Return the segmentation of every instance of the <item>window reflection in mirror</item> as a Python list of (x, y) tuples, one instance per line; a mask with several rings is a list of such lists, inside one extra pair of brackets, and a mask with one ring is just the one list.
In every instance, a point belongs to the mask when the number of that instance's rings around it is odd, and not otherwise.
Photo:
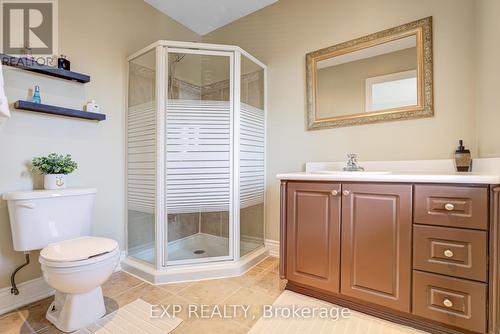
[(366, 79), (366, 87), (365, 92), (366, 96), (365, 111), (370, 112), (409, 106), (417, 106), (417, 73), (416, 69), (369, 78)]

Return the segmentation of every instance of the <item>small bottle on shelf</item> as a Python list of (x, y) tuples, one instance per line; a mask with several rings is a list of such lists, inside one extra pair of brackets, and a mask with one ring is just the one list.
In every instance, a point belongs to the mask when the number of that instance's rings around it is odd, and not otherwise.
[(33, 92), (32, 102), (34, 103), (41, 104), (40, 88), (37, 84), (34, 88), (34, 94)]

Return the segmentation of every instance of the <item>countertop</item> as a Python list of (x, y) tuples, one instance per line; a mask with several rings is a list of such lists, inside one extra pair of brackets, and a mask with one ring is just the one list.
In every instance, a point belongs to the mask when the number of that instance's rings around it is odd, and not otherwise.
[(329, 174), (314, 172), (297, 172), (295, 173), (290, 173), (278, 174), (276, 177), (281, 180), (293, 180), (316, 181), (340, 181), (363, 182), (393, 182), (416, 183), (448, 183), (471, 184), (500, 184), (500, 176), (496, 174), (464, 173), (424, 172), (392, 172), (388, 174), (370, 174), (356, 173), (350, 174), (346, 173), (338, 174)]
[[(358, 182), (391, 182), (414, 183), (441, 183), (474, 184), (500, 184), (500, 158), (473, 159), (473, 172), (459, 173), (455, 171), (454, 159), (434, 160), (381, 161), (360, 161), (358, 164), (366, 169), (367, 173), (361, 173), (357, 172), (349, 173), (329, 174), (323, 172), (325, 171), (341, 171), (346, 162), (310, 162), (305, 164), (305, 172), (279, 173), (276, 177), (281, 180), (327, 181)], [(369, 172), (389, 172), (386, 174), (372, 174)]]

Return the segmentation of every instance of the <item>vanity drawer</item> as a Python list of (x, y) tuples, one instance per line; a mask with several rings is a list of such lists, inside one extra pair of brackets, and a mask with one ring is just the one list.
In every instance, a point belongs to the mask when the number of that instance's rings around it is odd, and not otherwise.
[(471, 187), (446, 186), (424, 185), (415, 185), (414, 200), (414, 222), (420, 224), (444, 226), (486, 230), (488, 225), (488, 193), (487, 188)]
[(473, 331), (482, 333), (486, 332), (486, 310), (487, 284), (475, 282), (433, 274), (425, 273), (417, 271), (413, 271), (413, 314), (419, 316), (453, 326)]
[(416, 269), (485, 282), (487, 281), (487, 232), (481, 231), (419, 225), (414, 225), (413, 229), (414, 233), (413, 238), (413, 267)]

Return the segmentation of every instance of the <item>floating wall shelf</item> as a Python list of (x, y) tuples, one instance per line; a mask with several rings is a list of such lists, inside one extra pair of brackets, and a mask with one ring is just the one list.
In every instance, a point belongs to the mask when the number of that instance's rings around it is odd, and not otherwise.
[(90, 76), (83, 74), (75, 72), (65, 70), (45, 65), (41, 65), (32, 60), (24, 58), (19, 58), (3, 54), (0, 53), (1, 61), (3, 65), (10, 66), (33, 72), (34, 72), (58, 78), (82, 83), (86, 83), (90, 81)]
[(32, 102), (19, 100), (15, 104), (15, 108), (18, 109), (55, 115), (65, 116), (89, 120), (102, 121), (106, 119), (106, 115), (98, 113), (84, 112), (86, 111), (72, 109), (49, 105), (43, 104), (34, 103)]

